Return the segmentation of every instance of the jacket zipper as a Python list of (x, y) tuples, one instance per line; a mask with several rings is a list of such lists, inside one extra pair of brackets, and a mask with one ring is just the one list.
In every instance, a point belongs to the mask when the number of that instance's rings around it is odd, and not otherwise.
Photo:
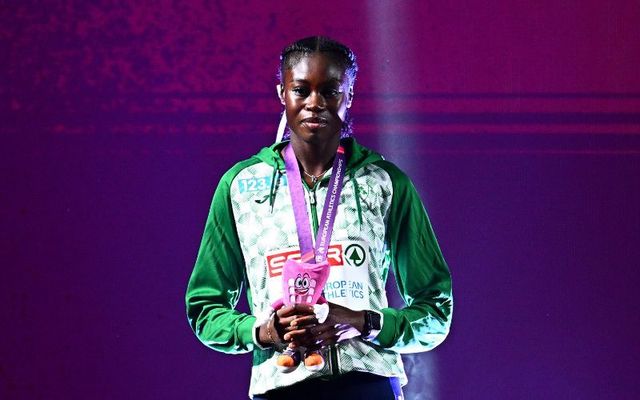
[[(313, 234), (314, 238), (317, 234), (318, 228), (319, 222), (318, 224), (317, 205), (316, 190), (320, 182), (317, 182), (312, 188), (308, 188), (305, 181), (305, 185), (308, 190), (308, 197), (309, 201), (312, 220), (312, 224)], [(338, 355), (338, 351), (335, 345), (329, 345), (329, 367), (332, 375), (339, 375)]]
[(309, 202), (311, 210), (313, 236), (317, 235), (318, 227), (317, 204), (316, 193), (317, 183), (314, 187), (309, 189), (308, 194)]

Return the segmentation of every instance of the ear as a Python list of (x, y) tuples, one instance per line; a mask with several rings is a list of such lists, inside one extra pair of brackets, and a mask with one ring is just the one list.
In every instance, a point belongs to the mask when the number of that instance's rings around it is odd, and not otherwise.
[(278, 84), (277, 86), (276, 84), (276, 88), (278, 96), (282, 105), (285, 105), (284, 94), (284, 87), (282, 84)]
[(352, 105), (354, 94), (353, 85), (350, 85), (347, 99), (347, 108), (350, 108)]

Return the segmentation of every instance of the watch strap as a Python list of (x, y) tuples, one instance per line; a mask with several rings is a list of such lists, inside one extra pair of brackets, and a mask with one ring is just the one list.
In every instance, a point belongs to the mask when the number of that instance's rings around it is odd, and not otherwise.
[(383, 321), (383, 316), (381, 312), (370, 310), (365, 310), (365, 318), (363, 330), (361, 337), (365, 340), (371, 341), (375, 339), (378, 335), (382, 329)]

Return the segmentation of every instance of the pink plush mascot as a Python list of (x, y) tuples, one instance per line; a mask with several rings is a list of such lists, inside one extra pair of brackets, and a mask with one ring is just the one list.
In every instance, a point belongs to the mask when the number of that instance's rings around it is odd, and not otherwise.
[[(302, 303), (312, 305), (327, 303), (326, 299), (322, 296), (322, 292), (329, 275), (329, 266), (327, 261), (318, 264), (314, 264), (289, 259), (283, 266), (283, 298), (275, 302), (272, 306), (276, 310), (284, 305), (297, 304)], [(300, 354), (298, 350), (289, 345), (282, 354), (276, 359), (276, 365), (281, 372), (290, 372), (297, 368), (300, 362)], [(324, 359), (317, 348), (306, 348), (304, 354), (304, 364), (307, 369), (313, 371), (318, 371), (324, 367)], [(325, 308), (327, 312), (329, 308)]]

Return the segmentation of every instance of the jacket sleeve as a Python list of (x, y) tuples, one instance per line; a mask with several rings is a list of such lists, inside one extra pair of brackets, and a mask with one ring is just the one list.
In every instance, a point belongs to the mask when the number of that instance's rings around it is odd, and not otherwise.
[(245, 280), (245, 266), (234, 221), (230, 198), (230, 182), (233, 175), (232, 170), (223, 176), (215, 192), (208, 216), (194, 269), (190, 278), (186, 294), (186, 306), (189, 323), (200, 341), (213, 349), (227, 353), (246, 353), (253, 349), (252, 331), (255, 317), (235, 311)]
[(392, 267), (400, 294), (407, 306), (401, 309), (387, 308), (381, 310), (383, 317), (383, 328), (373, 342), (401, 353), (411, 353), (431, 350), (442, 342), (448, 334), (451, 322), (453, 303), (450, 272), (443, 258), (425, 209), (415, 188), (406, 175), (393, 165), (386, 161), (383, 166), (391, 176), (393, 183), (393, 196), (387, 224), (387, 242), (390, 251)]

